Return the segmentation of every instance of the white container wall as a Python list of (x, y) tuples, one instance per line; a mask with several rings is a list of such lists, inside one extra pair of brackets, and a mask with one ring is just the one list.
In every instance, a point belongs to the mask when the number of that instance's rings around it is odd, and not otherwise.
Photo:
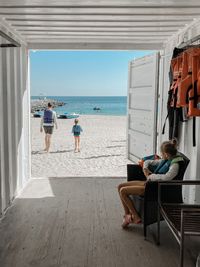
[[(158, 119), (158, 130), (159, 134), (158, 141), (158, 147), (161, 142), (168, 139), (168, 122), (167, 120), (165, 135), (162, 135), (162, 127), (164, 123), (165, 118), (167, 114), (167, 103), (169, 84), (169, 77), (168, 75), (170, 67), (170, 63), (174, 47), (178, 46), (182, 43), (186, 43), (186, 45), (189, 40), (189, 44), (193, 40), (197, 39), (200, 34), (200, 22), (195, 22), (197, 23), (193, 23), (184, 30), (178, 33), (171, 38), (166, 44), (165, 49), (160, 61), (160, 79), (159, 92), (160, 96), (159, 101), (159, 114), (161, 114)], [(185, 178), (188, 179), (200, 179), (200, 123), (200, 119), (198, 116), (196, 119), (196, 147), (193, 147), (192, 140), (192, 119), (190, 119), (186, 122), (180, 124), (180, 135), (179, 150), (181, 151), (190, 158), (190, 163), (187, 170)], [(195, 201), (200, 202), (200, 189), (195, 187), (188, 189), (186, 186), (185, 191), (185, 198), (193, 202)]]
[(155, 153), (156, 148), (157, 130), (157, 102), (158, 80), (159, 53), (155, 53), (150, 55), (131, 61), (129, 65), (129, 72), (128, 95), (128, 123), (127, 136), (128, 142), (127, 146), (128, 150), (127, 153), (129, 159), (136, 162), (145, 155), (149, 155)]
[(28, 78), (28, 52), (26, 47), (0, 48), (0, 146), (1, 150), (0, 181), (0, 210), (2, 214), (11, 203), (12, 201), (30, 178), (30, 154), (29, 125), (30, 121), (29, 117), (30, 101)]

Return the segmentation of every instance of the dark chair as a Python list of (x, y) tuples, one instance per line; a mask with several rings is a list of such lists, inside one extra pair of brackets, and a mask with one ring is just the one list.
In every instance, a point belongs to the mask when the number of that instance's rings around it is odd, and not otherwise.
[[(157, 222), (158, 214), (158, 182), (152, 181), (148, 181), (146, 185), (145, 190), (144, 196), (135, 196), (131, 195), (129, 196), (134, 203), (136, 209), (142, 220), (144, 232), (144, 236), (146, 239), (147, 231), (147, 226)], [(172, 203), (183, 203), (182, 194), (182, 189), (178, 186), (172, 186), (170, 185), (163, 188), (161, 192), (161, 198), (163, 202)], [(143, 173), (141, 165), (136, 164), (127, 164), (127, 181), (142, 180), (147, 180)], [(179, 171), (177, 175), (173, 180), (183, 180), (184, 174), (188, 165), (190, 160), (184, 155), (182, 153), (181, 155), (185, 161), (179, 162)]]

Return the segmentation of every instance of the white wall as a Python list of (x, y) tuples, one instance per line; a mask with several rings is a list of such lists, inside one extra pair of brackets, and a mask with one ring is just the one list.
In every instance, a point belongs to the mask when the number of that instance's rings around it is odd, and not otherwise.
[(29, 116), (30, 102), (28, 78), (27, 72), (28, 70), (28, 53), (26, 47), (21, 47), (19, 48), (0, 48), (0, 145), (1, 151), (0, 160), (0, 212), (3, 213), (18, 193), (30, 178), (30, 154), (29, 125), (30, 121)]
[[(186, 42), (200, 35), (200, 22), (196, 21), (193, 23), (166, 42), (165, 50), (161, 58), (159, 95), (160, 93), (159, 104), (159, 113), (160, 114), (158, 121), (158, 133), (159, 131), (158, 146), (159, 146), (161, 142), (168, 139), (168, 121), (166, 129), (165, 134), (166, 135), (162, 135), (162, 127), (164, 123), (165, 118), (167, 114), (167, 103), (169, 84), (169, 78), (168, 76), (173, 49), (176, 46), (184, 42)], [(188, 156), (191, 160), (186, 173), (185, 177), (188, 179), (200, 179), (200, 124), (200, 117), (196, 117), (196, 147), (193, 147), (192, 140), (192, 119), (188, 119), (190, 120), (181, 124), (180, 131), (180, 137), (179, 150)], [(187, 187), (185, 190), (185, 198), (191, 201), (200, 201), (200, 189), (193, 187)]]
[(128, 158), (131, 160), (136, 162), (145, 155), (149, 155), (155, 152), (155, 144), (157, 137), (156, 125), (157, 123), (157, 88), (158, 90), (157, 76), (159, 64), (158, 63), (159, 53), (156, 53), (139, 58), (130, 62), (129, 65), (129, 72), (128, 95), (128, 127), (127, 131), (128, 135), (127, 137), (128, 141), (127, 148)]

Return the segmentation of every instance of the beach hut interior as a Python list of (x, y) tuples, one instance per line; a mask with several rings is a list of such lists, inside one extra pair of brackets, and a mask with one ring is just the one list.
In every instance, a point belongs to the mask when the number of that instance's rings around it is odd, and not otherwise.
[[(127, 131), (127, 157), (134, 162), (147, 153), (156, 153), (161, 143), (168, 138), (169, 128), (167, 123), (164, 135), (162, 130), (167, 113), (170, 62), (175, 49), (185, 49), (200, 45), (200, 2), (196, 0), (164, 0), (98, 0), (0, 0), (0, 218), (0, 266), (9, 267), (92, 266), (137, 266), (172, 267), (179, 266), (179, 247), (165, 223), (161, 225), (162, 238), (160, 247), (155, 244), (156, 225), (152, 225), (149, 229), (148, 239), (144, 240), (141, 225), (132, 226), (128, 231), (123, 231), (120, 226), (122, 211), (116, 188), (125, 179), (106, 177), (82, 177), (57, 179), (52, 177), (32, 179), (31, 174), (30, 90), (30, 65), (29, 50), (153, 50), (153, 54), (131, 61), (129, 65)], [(200, 180), (200, 136), (199, 103), (197, 103), (195, 112), (179, 125), (179, 149), (191, 160), (185, 175), (186, 180)], [(200, 249), (199, 238), (188, 239), (185, 248), (184, 266), (195, 266)], [(200, 203), (200, 191), (196, 185), (183, 190), (184, 200), (193, 203)], [(193, 116), (197, 119), (195, 129)]]

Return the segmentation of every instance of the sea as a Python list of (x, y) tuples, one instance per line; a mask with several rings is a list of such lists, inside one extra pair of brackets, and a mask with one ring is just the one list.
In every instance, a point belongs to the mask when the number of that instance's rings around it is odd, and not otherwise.
[[(125, 96), (46, 96), (47, 99), (51, 99), (61, 101), (65, 103), (65, 105), (63, 106), (54, 108), (54, 109), (57, 113), (58, 114), (62, 114), (66, 112), (69, 113), (75, 113), (87, 115), (104, 115), (125, 116), (127, 113), (127, 97)], [(42, 97), (36, 96), (32, 96), (31, 99), (42, 99)], [(100, 110), (95, 110), (95, 108), (99, 109)]]

